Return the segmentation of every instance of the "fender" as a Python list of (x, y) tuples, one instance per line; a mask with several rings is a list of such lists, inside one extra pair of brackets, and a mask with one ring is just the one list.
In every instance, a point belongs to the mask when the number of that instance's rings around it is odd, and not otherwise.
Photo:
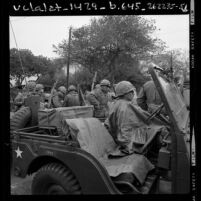
[(43, 142), (34, 143), (30, 143), (30, 140), (24, 140), (24, 142), (14, 141), (13, 142), (13, 156), (14, 168), (18, 170), (21, 177), (25, 177), (27, 174), (35, 172), (31, 168), (40, 161), (38, 168), (34, 170), (36, 171), (42, 166), (48, 163), (55, 162), (55, 161), (59, 162), (63, 164), (68, 168), (72, 170), (80, 184), (83, 194), (121, 194), (121, 192), (116, 188), (107, 172), (107, 170), (101, 165), (99, 161), (90, 154), (85, 151), (78, 148), (67, 146), (69, 145), (52, 144), (50, 148), (47, 143)]

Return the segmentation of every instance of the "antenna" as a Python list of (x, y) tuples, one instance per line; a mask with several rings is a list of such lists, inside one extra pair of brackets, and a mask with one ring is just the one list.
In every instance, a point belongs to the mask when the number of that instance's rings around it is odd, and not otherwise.
[(70, 58), (70, 49), (71, 45), (70, 47), (71, 39), (71, 32), (72, 28), (70, 25), (69, 32), (69, 37), (68, 48), (68, 52), (67, 65), (67, 88), (68, 90), (69, 80), (69, 72)]
[[(22, 70), (22, 71), (25, 76), (25, 72), (23, 67), (20, 53), (17, 43), (15, 35), (12, 24), (10, 18), (9, 20), (11, 27), (14, 38), (15, 43), (18, 51), (18, 55), (19, 57), (20, 63)], [(26, 75), (25, 77), (24, 80), (25, 78), (25, 82), (27, 85)]]

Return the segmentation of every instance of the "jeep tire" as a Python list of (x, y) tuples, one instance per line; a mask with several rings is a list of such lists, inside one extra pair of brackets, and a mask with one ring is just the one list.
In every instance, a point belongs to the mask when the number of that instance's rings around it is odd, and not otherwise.
[(69, 169), (62, 165), (57, 163), (50, 163), (46, 165), (45, 165), (39, 169), (35, 176), (34, 176), (31, 189), (33, 195), (60, 194), (81, 194), (81, 188), (76, 178), (72, 172)]
[(10, 130), (15, 130), (20, 129), (26, 127), (29, 122), (30, 122), (31, 118), (31, 109), (28, 107), (23, 107), (20, 109), (15, 113), (10, 121)]

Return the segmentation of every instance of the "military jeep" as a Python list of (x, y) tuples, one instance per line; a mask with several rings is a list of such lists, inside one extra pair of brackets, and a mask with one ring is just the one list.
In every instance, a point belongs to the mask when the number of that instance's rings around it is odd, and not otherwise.
[[(13, 164), (15, 175), (23, 178), (27, 175), (35, 174), (31, 185), (32, 194), (141, 194), (156, 193), (154, 194), (186, 193), (190, 193), (190, 156), (189, 143), (186, 139), (189, 120), (189, 113), (181, 95), (174, 83), (170, 83), (159, 76), (152, 67), (150, 72), (162, 99), (163, 103), (168, 115), (167, 119), (160, 115), (160, 109), (152, 114), (136, 112), (139, 118), (146, 119), (143, 123), (151, 127), (147, 133), (146, 138), (135, 153), (128, 155), (110, 155), (112, 151), (116, 150), (117, 146), (113, 139), (101, 121), (92, 117), (90, 108), (84, 107), (60, 108), (52, 110), (48, 110), (38, 111), (38, 115), (35, 121), (37, 124), (24, 128), (12, 130), (12, 150)], [(166, 128), (166, 133), (162, 135), (162, 130), (156, 128), (162, 125)], [(163, 135), (163, 137), (159, 147), (158, 138)], [(75, 111), (79, 111), (77, 116)]]

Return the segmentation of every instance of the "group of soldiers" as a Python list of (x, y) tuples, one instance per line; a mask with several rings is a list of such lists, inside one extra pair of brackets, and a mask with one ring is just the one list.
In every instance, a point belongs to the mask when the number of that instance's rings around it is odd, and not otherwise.
[[(133, 146), (132, 137), (135, 132), (138, 128), (141, 123), (137, 117), (135, 111), (137, 110), (141, 112), (146, 111), (153, 113), (156, 109), (160, 107), (162, 103), (160, 96), (152, 79), (144, 84), (141, 89), (137, 96), (136, 90), (132, 83), (128, 81), (122, 81), (112, 86), (109, 80), (104, 79), (98, 84), (97, 84), (93, 90), (85, 94), (84, 99), (85, 104), (89, 105), (93, 105), (94, 109), (94, 117), (104, 120), (104, 124), (105, 126), (113, 137), (115, 141), (121, 148), (124, 152), (131, 153), (133, 152)], [(57, 90), (54, 91), (47, 103), (45, 101), (44, 92), (44, 88), (42, 84), (37, 84), (33, 82), (29, 82), (26, 86), (26, 90), (23, 95), (21, 92), (15, 99), (15, 104), (18, 108), (22, 106), (25, 98), (32, 95), (39, 95), (40, 97), (42, 106), (45, 108), (69, 107), (74, 106), (83, 106), (77, 89), (74, 85), (70, 85), (67, 90), (64, 86), (60, 86)], [(166, 110), (160, 111), (166, 116)]]
[[(44, 92), (44, 86), (41, 84), (36, 84), (35, 82), (31, 81), (26, 84), (26, 85), (24, 89), (24, 92), (19, 92), (15, 99), (14, 98), (15, 111), (19, 110), (24, 104), (24, 100), (28, 97), (35, 95), (38, 95), (40, 98), (40, 106), (43, 108), (52, 108), (65, 107), (80, 106), (84, 105), (82, 100), (80, 100), (81, 98), (79, 95), (78, 90), (74, 85), (70, 85), (67, 90), (65, 86), (61, 86), (57, 89), (58, 90), (54, 89), (52, 94), (47, 97), (46, 96)], [(86, 105), (93, 105), (94, 107), (94, 117), (101, 118), (105, 118), (108, 116), (108, 112), (109, 108), (108, 103), (112, 101), (114, 96), (115, 96), (114, 92), (111, 92), (111, 85), (109, 81), (105, 79), (95, 86), (95, 88), (90, 92), (86, 93), (84, 97), (84, 101)]]
[(114, 140), (118, 146), (120, 151), (127, 154), (130, 154), (134, 152), (136, 148), (133, 141), (136, 140), (133, 136), (138, 133), (144, 136), (144, 131), (140, 129), (143, 122), (136, 114), (136, 111), (143, 113), (145, 111), (151, 112), (161, 106), (162, 102), (154, 83), (153, 80), (148, 81), (141, 89), (138, 96), (136, 94), (136, 90), (132, 83), (128, 81), (122, 81), (118, 83), (114, 86), (114, 91), (111, 91), (111, 86), (109, 81), (104, 79), (100, 82), (100, 86), (88, 94), (87, 99), (90, 104), (94, 106), (94, 116), (100, 119), (105, 117), (104, 125), (112, 136)]
[[(162, 103), (161, 99), (153, 81), (148, 74), (150, 80), (143, 85), (137, 96), (136, 92), (135, 87), (130, 83), (126, 81), (122, 81), (119, 89), (118, 84), (111, 86), (110, 80), (104, 79), (99, 83), (101, 84), (96, 84), (95, 88), (91, 91), (85, 93), (84, 97), (84, 105), (93, 105), (94, 109), (94, 117), (101, 119), (105, 119), (108, 117), (110, 108), (114, 105), (114, 103), (118, 98), (123, 96), (128, 93), (131, 86), (133, 86), (132, 89), (134, 95), (131, 101), (133, 104), (137, 104), (140, 108), (151, 113), (157, 109)], [(14, 101), (15, 111), (19, 110), (24, 104), (24, 100), (28, 97), (34, 95), (38, 95), (40, 98), (40, 106), (43, 108), (71, 107), (74, 106), (83, 106), (83, 101), (81, 101), (77, 89), (74, 85), (70, 85), (67, 90), (65, 86), (61, 86), (56, 90), (55, 88), (48, 98), (44, 92), (44, 86), (41, 84), (37, 84), (33, 81), (29, 81), (26, 85), (23, 92), (19, 92)], [(161, 113), (166, 113), (163, 109)]]
[[(25, 98), (30, 97), (28, 96), (36, 95), (40, 96), (41, 107), (44, 108), (70, 107), (73, 106), (82, 106), (83, 102), (80, 99), (77, 88), (73, 85), (69, 86), (67, 90), (65, 86), (61, 86), (56, 90), (54, 89), (52, 94), (48, 98), (44, 92), (44, 86), (41, 84), (37, 84), (33, 81), (29, 81), (26, 85), (23, 92), (19, 92), (14, 101), (15, 111), (19, 110), (22, 105), (23, 107)], [(84, 100), (85, 104), (94, 106), (94, 117), (98, 118), (103, 119), (107, 118), (109, 114), (109, 110), (115, 101), (119, 96), (116, 90), (117, 84), (112, 86), (109, 80), (103, 79), (100, 84), (96, 84), (95, 88), (91, 91), (86, 93), (84, 97), (85, 101)], [(133, 103), (135, 103), (144, 110), (152, 113), (156, 108), (162, 104), (162, 102), (154, 83), (151, 78), (150, 81), (146, 82), (142, 87), (137, 96), (135, 88), (133, 85), (133, 92), (135, 95), (132, 100)], [(126, 85), (128, 84), (123, 82), (122, 90), (121, 94), (125, 94), (123, 93), (127, 91), (128, 86)]]
[(24, 100), (29, 97), (34, 95), (38, 95), (40, 98), (40, 107), (43, 108), (51, 108), (64, 107), (77, 106), (81, 105), (79, 99), (76, 87), (72, 85), (69, 86), (68, 91), (65, 86), (61, 86), (56, 90), (54, 89), (51, 95), (47, 96), (46, 95), (44, 92), (44, 86), (41, 84), (37, 84), (33, 81), (31, 81), (26, 84), (26, 86), (23, 92), (19, 92), (15, 99), (14, 98), (15, 111), (19, 110), (24, 104)]

